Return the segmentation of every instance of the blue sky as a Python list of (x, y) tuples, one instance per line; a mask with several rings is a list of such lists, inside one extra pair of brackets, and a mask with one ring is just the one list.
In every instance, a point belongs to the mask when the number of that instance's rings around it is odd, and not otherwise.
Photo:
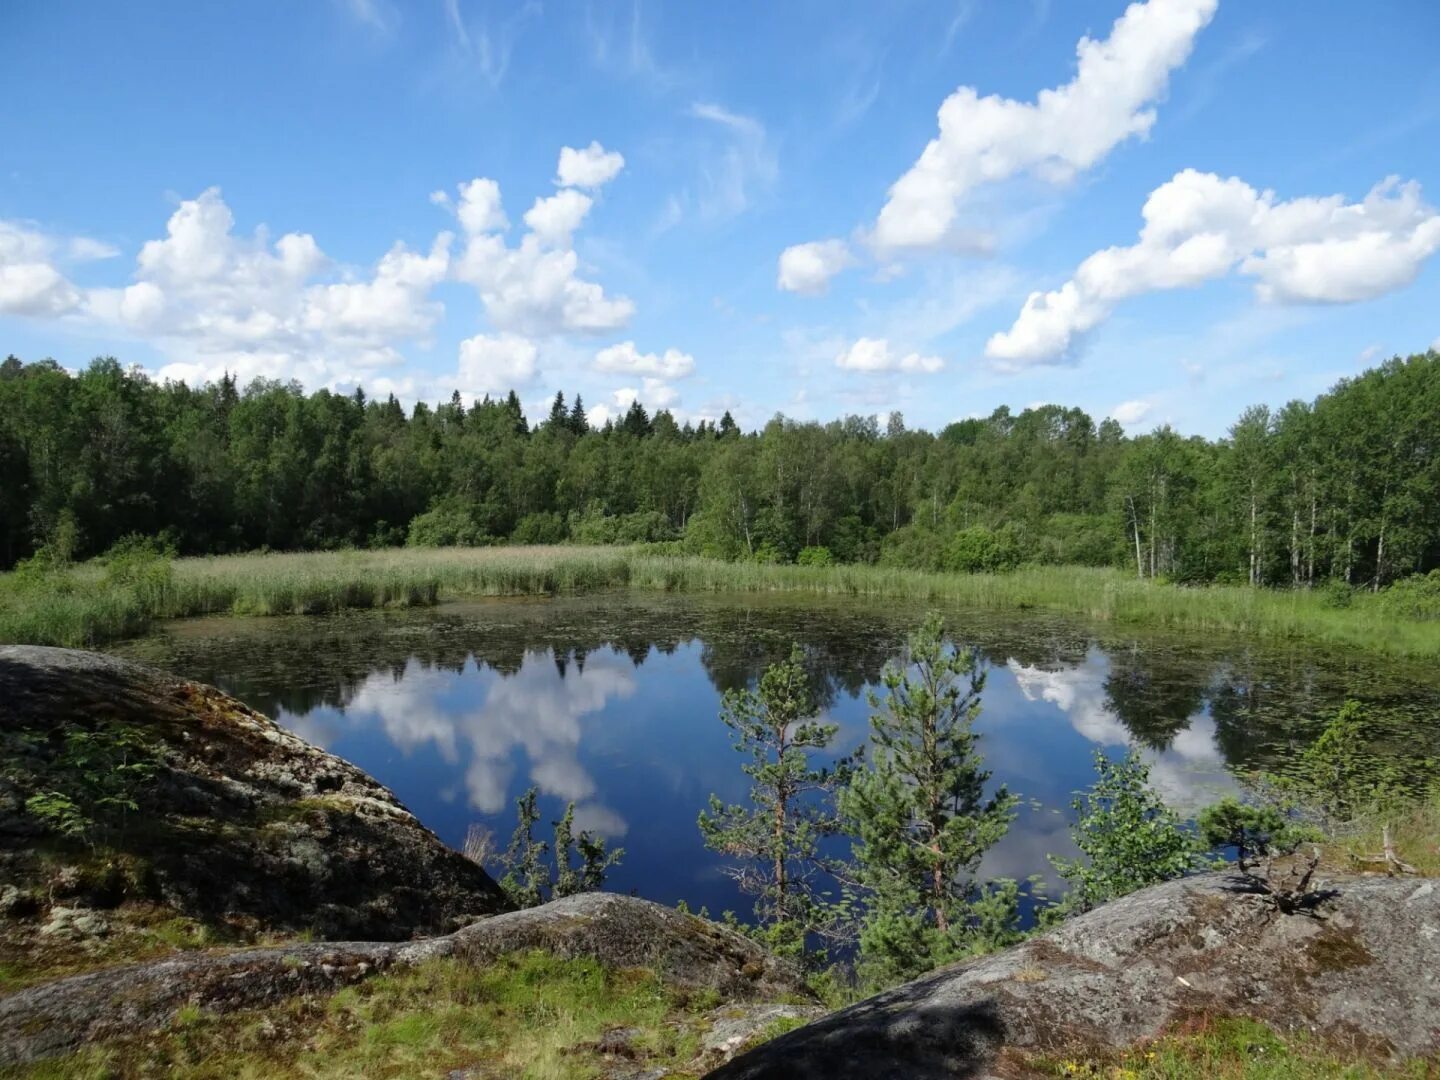
[(911, 425), (937, 426), (1005, 404), (1071, 403), (1140, 431), (1161, 423), (1218, 436), (1247, 404), (1309, 397), (1384, 356), (1426, 349), (1440, 337), (1440, 7), (1429, 0), (1270, 0), (895, 2), (484, 4), (474, 0), (310, 0), (306, 3), (89, 5), (18, 0), (0, 11), (0, 351), (77, 367), (101, 353), (192, 383), (228, 371), (429, 399), (516, 389), (534, 410), (561, 388), (602, 414), (639, 399), (696, 418), (731, 408), (744, 423), (902, 410)]

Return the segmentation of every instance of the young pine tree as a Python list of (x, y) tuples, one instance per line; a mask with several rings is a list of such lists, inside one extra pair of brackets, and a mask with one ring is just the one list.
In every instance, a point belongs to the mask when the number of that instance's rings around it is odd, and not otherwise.
[(985, 852), (1006, 834), (1017, 801), (1003, 786), (988, 798), (984, 791), (991, 774), (984, 768), (973, 723), (978, 715), (985, 677), (973, 652), (946, 648), (941, 617), (933, 614), (909, 637), (904, 664), (890, 664), (883, 676), (887, 699), (871, 694), (871, 760), (868, 768), (855, 774), (840, 799), (841, 812), (856, 838), (854, 880), (868, 896), (868, 908), (860, 934), (861, 968), (873, 982), (894, 982), (918, 974), (957, 956), (1002, 944), (1012, 937), (1017, 919), (1018, 887), (1013, 881), (982, 887), (970, 879)]
[(788, 660), (768, 667), (755, 690), (727, 692), (720, 717), (731, 730), (735, 750), (750, 757), (741, 768), (751, 780), (749, 805), (724, 805), (714, 794), (697, 821), (706, 846), (738, 862), (727, 870), (746, 894), (756, 897), (754, 912), (771, 945), (781, 952), (804, 953), (806, 933), (825, 930), (833, 918), (815, 883), (822, 839), (838, 832), (839, 822), (831, 801), (847, 773), (844, 763), (832, 770), (814, 767), (810, 755), (828, 750), (839, 727), (814, 720), (818, 712), (799, 645), (795, 645)]
[(574, 833), (574, 803), (568, 804), (563, 817), (554, 824), (553, 864), (545, 858), (553, 850), (547, 842), (534, 838), (534, 828), (539, 820), (536, 789), (532, 787), (517, 799), (517, 825), (507, 849), (500, 861), (507, 871), (499, 883), (509, 899), (519, 908), (534, 907), (547, 901), (603, 888), (607, 870), (623, 858), (624, 849), (608, 850), (605, 840), (586, 831)]

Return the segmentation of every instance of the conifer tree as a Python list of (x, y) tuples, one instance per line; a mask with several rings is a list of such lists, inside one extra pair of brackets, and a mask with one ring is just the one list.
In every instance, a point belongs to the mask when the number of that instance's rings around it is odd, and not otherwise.
[(835, 834), (840, 824), (830, 799), (848, 773), (844, 763), (831, 770), (815, 766), (811, 756), (829, 750), (839, 726), (816, 721), (818, 708), (803, 661), (803, 652), (796, 644), (787, 660), (768, 667), (755, 690), (730, 691), (725, 697), (721, 717), (731, 731), (735, 750), (750, 757), (741, 769), (751, 780), (749, 805), (725, 805), (714, 794), (697, 822), (707, 847), (738, 861), (726, 869), (746, 893), (755, 897), (755, 914), (773, 948), (791, 954), (804, 952), (806, 932), (822, 930), (832, 918), (816, 884), (822, 838)]
[(982, 887), (971, 878), (983, 855), (1007, 833), (1017, 800), (1003, 787), (986, 796), (988, 779), (974, 726), (986, 677), (974, 652), (946, 647), (941, 617), (932, 613), (909, 638), (903, 663), (891, 663), (884, 672), (885, 702), (871, 694), (871, 761), (868, 769), (856, 773), (840, 797), (841, 811), (855, 838), (853, 877), (869, 900), (860, 938), (862, 966), (871, 980), (890, 983), (917, 974), (959, 955), (1001, 943), (1014, 932), (1018, 888), (1013, 881)]

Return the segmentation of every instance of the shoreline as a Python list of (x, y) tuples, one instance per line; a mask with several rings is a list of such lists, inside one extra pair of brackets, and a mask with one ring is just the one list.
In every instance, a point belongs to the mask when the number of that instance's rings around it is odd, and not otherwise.
[(1093, 567), (1029, 566), (1004, 574), (950, 574), (865, 565), (806, 566), (734, 563), (689, 556), (655, 555), (633, 549), (558, 547), (428, 548), (209, 556), (174, 560), (165, 576), (131, 585), (109, 584), (101, 567), (90, 562), (22, 582), (13, 574), (0, 575), (0, 642), (91, 647), (143, 634), (155, 622), (191, 616), (321, 614), (350, 609), (423, 607), (449, 601), (508, 596), (544, 596), (616, 589), (662, 593), (783, 593), (902, 600), (1000, 610), (1046, 610), (1124, 626), (1215, 632), (1273, 640), (1309, 641), (1413, 659), (1440, 656), (1440, 622), (1402, 619), (1385, 612), (1370, 594), (1356, 594), (1349, 606), (1332, 607), (1318, 591), (1282, 591), (1233, 586), (1181, 586), (1138, 580), (1119, 570)]

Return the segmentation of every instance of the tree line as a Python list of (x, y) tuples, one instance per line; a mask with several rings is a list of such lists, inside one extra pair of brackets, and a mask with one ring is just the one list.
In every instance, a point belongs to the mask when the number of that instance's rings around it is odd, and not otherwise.
[(720, 558), (780, 562), (871, 562), (936, 570), (1001, 571), (1027, 562), (1118, 566), (1150, 579), (1306, 587), (1332, 579), (1371, 588), (1440, 566), (1440, 353), (1394, 359), (1339, 383), (1313, 401), (1247, 408), (1220, 440), (1183, 436), (1167, 425), (1130, 438), (1115, 421), (1052, 405), (956, 421), (937, 433), (909, 429), (901, 416), (850, 416), (824, 424), (777, 417), (747, 433), (727, 413), (718, 423), (680, 423), (665, 409), (651, 415), (639, 401), (601, 427), (589, 423), (582, 399), (557, 394), (547, 416), (532, 423), (516, 396), (413, 406), (275, 381), (159, 382), (108, 357), (73, 375), (52, 360), (0, 363), (0, 568), (37, 555), (68, 561), (101, 553), (128, 535), (160, 536), (182, 554), (396, 545), (648, 542)]

